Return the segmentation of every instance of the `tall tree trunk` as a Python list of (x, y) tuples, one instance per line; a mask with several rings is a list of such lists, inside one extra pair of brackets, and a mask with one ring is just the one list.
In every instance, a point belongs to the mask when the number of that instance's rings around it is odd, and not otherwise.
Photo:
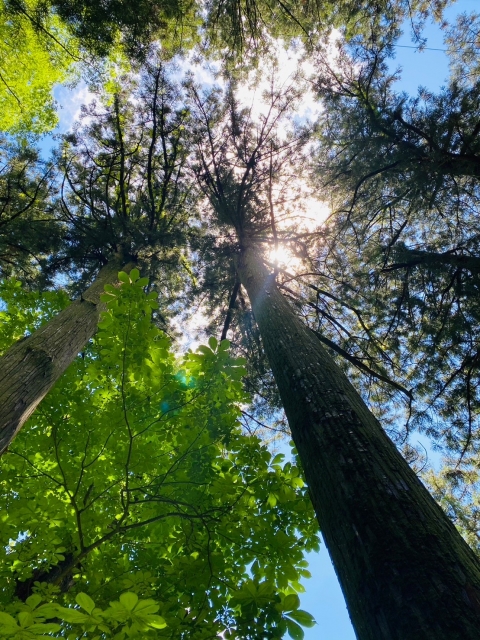
[[(93, 335), (97, 328), (100, 313), (103, 308), (100, 298), (106, 284), (114, 284), (117, 280), (118, 273), (122, 268), (121, 258), (114, 258), (101, 269), (94, 283), (76, 300), (47, 323), (26, 338), (15, 343), (0, 359), (0, 455), (4, 452), (33, 411)], [(124, 269), (130, 270), (134, 265), (129, 264)]]
[(480, 636), (480, 562), (405, 461), (353, 387), (316, 338), (294, 313), (276, 287), (274, 278), (266, 269), (254, 248), (248, 246), (237, 258), (238, 274), (247, 291), (303, 467), (318, 520), (345, 597), (358, 640), (477, 640)]

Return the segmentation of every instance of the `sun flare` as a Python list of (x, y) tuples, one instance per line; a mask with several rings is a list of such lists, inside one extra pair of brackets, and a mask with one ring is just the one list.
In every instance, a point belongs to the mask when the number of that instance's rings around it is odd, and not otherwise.
[(268, 261), (281, 268), (286, 269), (293, 269), (300, 265), (300, 261), (289, 249), (287, 245), (279, 244), (277, 248), (273, 248), (267, 253), (267, 257)]

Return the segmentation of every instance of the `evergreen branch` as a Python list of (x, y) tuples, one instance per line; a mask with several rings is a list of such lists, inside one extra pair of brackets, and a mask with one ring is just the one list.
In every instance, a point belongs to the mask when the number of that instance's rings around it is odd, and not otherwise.
[(350, 354), (338, 345), (324, 336), (314, 329), (310, 329), (320, 341), (340, 355), (356, 367), (366, 373), (367, 373), (373, 377), (386, 383), (405, 394), (410, 400), (413, 400), (413, 396), (412, 391), (407, 389), (395, 381), (382, 374), (375, 371), (368, 366), (358, 358)]

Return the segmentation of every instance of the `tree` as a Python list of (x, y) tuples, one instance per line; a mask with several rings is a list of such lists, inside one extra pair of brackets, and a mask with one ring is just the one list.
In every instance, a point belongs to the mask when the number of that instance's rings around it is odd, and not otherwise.
[(461, 83), (469, 84), (474, 83), (478, 80), (479, 75), (478, 52), (479, 15), (474, 12), (467, 14), (465, 13), (458, 16), (455, 24), (448, 29), (445, 40), (448, 45), (449, 49), (448, 53), (453, 77)]
[[(473, 85), (454, 80), (436, 96), (422, 91), (416, 99), (395, 93), (384, 63), (386, 52), (373, 48), (359, 48), (354, 52), (342, 49), (339, 71), (325, 65), (318, 85), (327, 103), (320, 124), (317, 185), (321, 180), (323, 193), (329, 192), (333, 210), (328, 239), (316, 266), (319, 277), (329, 282), (330, 292), (340, 300), (348, 300), (364, 318), (374, 319), (368, 332), (352, 318), (345, 325), (359, 339), (344, 338), (343, 347), (378, 368), (378, 364), (403, 386), (414, 391), (415, 401), (406, 407), (407, 430), (419, 426), (460, 460), (478, 436), (477, 353), (479, 318), (477, 300), (478, 278), (478, 177), (477, 164), (478, 102)], [(398, 405), (405, 416), (405, 406)]]
[(48, 163), (40, 161), (37, 151), (29, 146), (9, 143), (6, 139), (2, 139), (0, 146), (0, 272), (3, 277), (15, 275), (30, 284), (38, 278), (41, 264), (45, 264), (50, 256), (59, 248), (62, 229), (52, 210), (52, 184), (55, 173), (52, 166)]
[(479, 554), (480, 532), (480, 507), (478, 463), (478, 454), (469, 452), (464, 458), (461, 469), (455, 459), (451, 458), (443, 461), (442, 468), (437, 472), (430, 470), (425, 476), (427, 485), (436, 499), (446, 512), (472, 548)]
[[(123, 266), (124, 259), (112, 259), (100, 272), (95, 281), (80, 297), (31, 334), (22, 338), (1, 356), (0, 399), (2, 406), (2, 413), (0, 421), (0, 453), (4, 452), (41, 401), (62, 375), (96, 330), (102, 308), (100, 298), (106, 284), (116, 284), (119, 269)], [(129, 262), (126, 269), (133, 267), (133, 263)]]
[(309, 48), (315, 47), (317, 43), (330, 33), (333, 27), (340, 29), (347, 39), (356, 37), (369, 38), (372, 32), (380, 29), (395, 31), (405, 19), (410, 20), (415, 31), (419, 32), (428, 16), (441, 21), (444, 8), (449, 4), (449, 0), (395, 0), (391, 1), (351, 0), (342, 0), (338, 2), (329, 2), (314, 0), (300, 4), (289, 0), (280, 2), (269, 0), (256, 0), (247, 2), (243, 0), (211, 0), (207, 3), (206, 28), (208, 44), (214, 55), (224, 56), (226, 44), (228, 57), (238, 60), (238, 53), (243, 57), (261, 54), (268, 50), (271, 39), (280, 39), (289, 44), (296, 39), (300, 39)]
[(98, 114), (94, 106), (89, 115), (93, 121), (87, 128), (84, 139), (80, 137), (80, 130), (66, 141), (60, 163), (65, 173), (56, 206), (56, 221), (64, 223), (64, 241), (49, 263), (64, 265), (64, 270), (81, 268), (86, 271), (86, 280), (103, 264), (92, 285), (71, 305), (30, 336), (10, 348), (1, 358), (0, 396), (3, 403), (0, 450), (4, 451), (38, 404), (95, 332), (101, 308), (99, 299), (105, 284), (114, 284), (120, 267), (129, 269), (140, 260), (146, 268), (158, 274), (161, 262), (179, 264), (183, 255), (175, 248), (184, 233), (190, 195), (183, 182), (183, 167), (186, 153), (182, 143), (187, 112), (172, 109), (177, 99), (162, 66), (146, 65), (141, 108), (134, 111), (132, 102), (115, 95), (110, 105)]
[(129, 57), (143, 61), (153, 41), (160, 40), (164, 49), (190, 48), (198, 38), (197, 33), (200, 22), (199, 16), (200, 6), (193, 0), (182, 2), (175, 0), (158, 0), (154, 2), (144, 1), (133, 3), (128, 0), (117, 2), (110, 1), (100, 4), (90, 0), (54, 0), (49, 3), (51, 11), (57, 13), (86, 50), (101, 56), (107, 55), (119, 42)]
[[(197, 138), (198, 154), (194, 169), (214, 214), (205, 219), (219, 239), (219, 246), (236, 258), (237, 273), (248, 292), (302, 459), (317, 509), (360, 636), (370, 638), (389, 634), (404, 638), (435, 633), (440, 637), (475, 637), (478, 620), (475, 610), (478, 585), (478, 561), (437, 507), (354, 391), (325, 354), (318, 339), (301, 323), (274, 286), (277, 268), (270, 273), (262, 267), (259, 248), (263, 244), (274, 248), (280, 239), (276, 207), (282, 203), (284, 192), (275, 190), (284, 167), (299, 169), (297, 150), (303, 145), (301, 132), (283, 142), (273, 127), (293, 104), (292, 92), (272, 93), (273, 106), (256, 131), (244, 110), (239, 112), (231, 93), (226, 105), (203, 99), (193, 91), (192, 107), (200, 130)], [(448, 604), (438, 597), (437, 584), (453, 584)], [(417, 602), (399, 602), (398, 592), (416, 596)], [(471, 608), (465, 609), (464, 591), (470, 594)], [(117, 199), (125, 211), (121, 190)], [(457, 562), (462, 566), (462, 577), (456, 572)], [(432, 601), (441, 603), (438, 611), (431, 605)], [(367, 479), (368, 492), (362, 484), (362, 476)], [(297, 232), (291, 242), (301, 241)], [(385, 619), (376, 615), (378, 611), (385, 612)], [(365, 583), (368, 588), (367, 597), (363, 597)], [(428, 604), (419, 607), (423, 597)]]
[[(247, 292), (298, 451), (319, 523), (341, 584), (358, 638), (364, 639), (393, 638), (476, 638), (479, 622), (480, 562), (413, 472), (349, 382), (323, 348), (315, 335), (304, 325), (281, 295), (276, 284), (276, 273), (264, 266), (259, 246), (269, 228), (276, 233), (270, 208), (262, 196), (274, 193), (268, 176), (281, 179), (281, 154), (294, 143), (281, 142), (275, 127), (286, 110), (290, 99), (282, 86), (282, 93), (272, 91), (266, 114), (255, 129), (246, 109), (240, 110), (230, 96), (223, 105), (216, 97), (194, 95), (197, 117), (201, 125), (198, 137), (197, 174), (211, 203), (210, 226), (216, 218), (223, 229), (228, 227), (238, 278)], [(448, 598), (440, 595), (445, 584), (449, 586)], [(270, 149), (279, 164), (271, 171), (272, 156)], [(467, 605), (464, 595), (466, 591), (472, 595)], [(457, 575), (457, 566), (462, 566), (462, 576)]]
[[(213, 638), (226, 631), (239, 638), (280, 638), (289, 629), (293, 637), (303, 637), (299, 624), (313, 625), (313, 617), (299, 609), (299, 577), (306, 574), (303, 552), (318, 546), (317, 533), (300, 470), (294, 463), (282, 464), (283, 455), (272, 456), (257, 438), (242, 434), (238, 420), (245, 395), (242, 389), (243, 362), (230, 356), (227, 341), (210, 340), (208, 345), (177, 359), (171, 352), (170, 339), (151, 322), (156, 296), (144, 292), (147, 281), (134, 269), (129, 276), (120, 272), (120, 287), (108, 287), (104, 297), (107, 308), (95, 339), (71, 365), (1, 461), (2, 509), (8, 512), (1, 531), (0, 591), (2, 635), (13, 638), (22, 638), (19, 626), (40, 632), (34, 625), (56, 617), (50, 630), (55, 637), (95, 633), (99, 637), (144, 637), (153, 631), (158, 638)], [(18, 301), (7, 308), (19, 325), (26, 310)], [(1, 295), (9, 304), (19, 287), (7, 285)]]

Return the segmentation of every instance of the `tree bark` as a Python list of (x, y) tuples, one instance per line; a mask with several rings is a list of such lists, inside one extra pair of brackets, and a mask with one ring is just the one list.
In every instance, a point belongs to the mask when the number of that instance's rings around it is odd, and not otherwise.
[(317, 517), (347, 603), (358, 640), (477, 640), (480, 636), (480, 562), (406, 462), (353, 387), (316, 338), (294, 313), (276, 287), (274, 276), (268, 273), (255, 249), (249, 246), (237, 257), (237, 269), (241, 282), (247, 291), (303, 467)]
[[(100, 300), (105, 284), (114, 284), (117, 280), (118, 271), (122, 269), (122, 260), (115, 258), (102, 268), (94, 283), (76, 300), (52, 319), (29, 336), (15, 343), (0, 359), (0, 455), (4, 452), (37, 406), (96, 331), (100, 314), (104, 307)], [(130, 263), (124, 269), (130, 270), (134, 265)]]

